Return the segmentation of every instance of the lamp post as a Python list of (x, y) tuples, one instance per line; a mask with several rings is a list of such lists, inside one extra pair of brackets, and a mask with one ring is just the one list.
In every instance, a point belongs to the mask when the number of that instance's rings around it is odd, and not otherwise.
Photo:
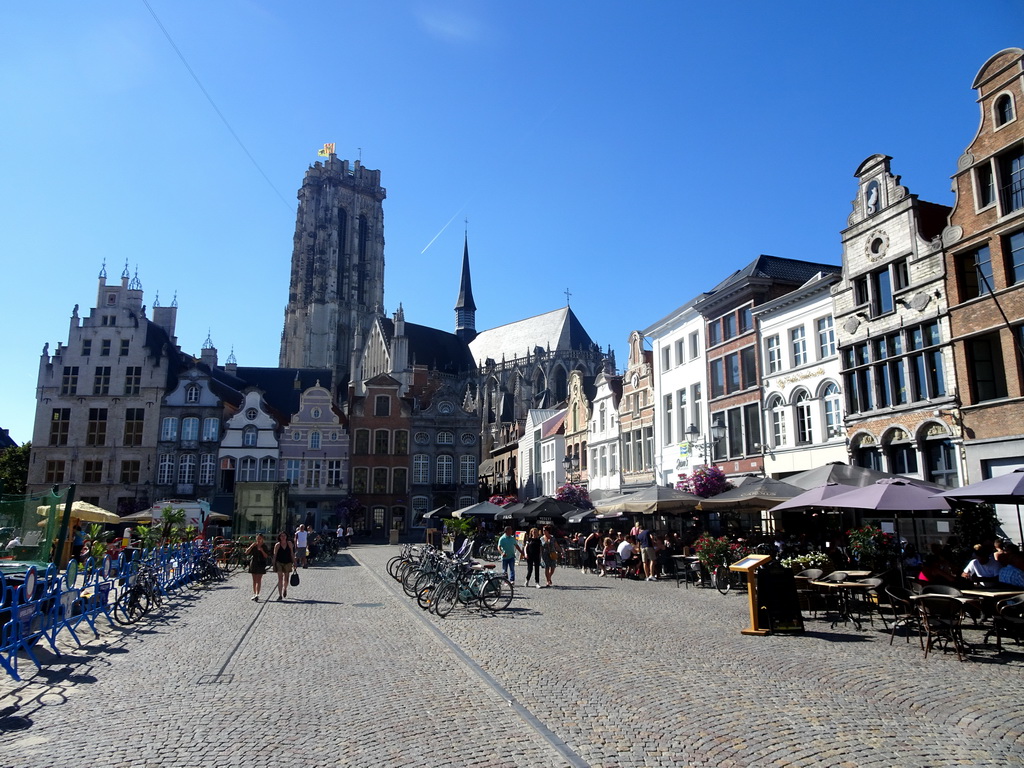
[(567, 482), (575, 484), (573, 479), (579, 470), (580, 464), (579, 456), (574, 454), (566, 454), (562, 461), (562, 465), (567, 477)]
[(510, 468), (505, 473), (503, 477), (504, 481), (504, 486), (506, 495), (510, 494), (516, 490), (513, 485), (514, 480), (514, 476)]
[[(700, 453), (701, 458), (707, 459), (715, 447), (725, 435), (726, 428), (719, 415), (712, 423), (710, 429), (710, 442), (706, 437), (702, 437), (700, 432), (694, 424), (690, 424), (685, 433), (692, 447)], [(699, 442), (698, 443), (698, 438), (702, 438)]]

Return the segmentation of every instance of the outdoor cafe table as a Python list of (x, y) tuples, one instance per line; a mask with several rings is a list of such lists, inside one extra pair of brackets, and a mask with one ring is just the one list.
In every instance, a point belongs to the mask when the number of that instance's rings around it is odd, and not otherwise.
[(871, 575), (872, 571), (864, 570), (848, 570), (839, 568), (841, 571), (847, 574), (848, 577), (852, 579), (857, 579), (866, 578)]
[(834, 628), (840, 621), (844, 623), (851, 620), (858, 629), (862, 629), (860, 619), (853, 614), (852, 609), (853, 602), (852, 593), (856, 591), (867, 591), (872, 585), (856, 581), (833, 582), (829, 581), (811, 581), (810, 583), (816, 587), (835, 593), (836, 601), (837, 615), (831, 626)]
[(689, 585), (689, 573), (693, 564), (699, 561), (698, 556), (688, 555), (672, 555), (672, 558), (675, 562), (675, 574), (678, 588), (680, 581), (685, 581), (687, 589)]

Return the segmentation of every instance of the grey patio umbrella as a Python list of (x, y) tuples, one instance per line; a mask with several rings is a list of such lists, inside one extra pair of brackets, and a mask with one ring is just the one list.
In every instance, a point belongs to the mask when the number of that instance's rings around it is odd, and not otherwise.
[(448, 505), (443, 505), (441, 506), (429, 511), (423, 515), (423, 520), (451, 519), (454, 513)]
[(700, 511), (714, 511), (720, 509), (771, 509), (779, 502), (800, 495), (802, 489), (785, 482), (766, 477), (759, 477), (750, 479), (737, 487), (700, 501)]
[(620, 512), (638, 514), (664, 514), (668, 512), (682, 511), (694, 508), (702, 501), (701, 497), (663, 486), (652, 485), (630, 494), (597, 502), (595, 506), (600, 513)]
[(830, 483), (834, 483), (854, 487), (862, 487), (873, 484), (879, 480), (900, 477), (891, 474), (868, 468), (848, 465), (842, 462), (832, 462), (827, 464), (786, 477), (785, 482), (807, 490)]
[(831, 498), (835, 496), (853, 490), (853, 486), (839, 484), (832, 482), (813, 488), (771, 507), (771, 511), (796, 510), (832, 507)]
[(498, 514), (502, 514), (505, 510), (501, 507), (486, 501), (484, 501), (454, 511), (453, 517), (463, 519), (461, 518), (476, 517), (486, 519), (494, 519)]
[[(949, 504), (943, 499), (936, 496), (933, 489), (923, 487), (905, 479), (883, 479), (869, 486), (854, 489), (830, 498), (829, 502), (832, 506), (875, 511), (887, 511), (893, 513), (897, 542), (901, 542), (899, 527), (899, 512), (932, 511), (950, 510)], [(902, 584), (903, 576), (903, 558), (899, 556), (898, 561)]]
[(1024, 542), (1024, 527), (1021, 520), (1020, 503), (1024, 501), (1024, 468), (1020, 468), (1009, 473), (937, 494), (939, 498), (967, 501), (978, 501), (996, 504), (1003, 503), (1016, 505), (1019, 533), (1022, 542)]

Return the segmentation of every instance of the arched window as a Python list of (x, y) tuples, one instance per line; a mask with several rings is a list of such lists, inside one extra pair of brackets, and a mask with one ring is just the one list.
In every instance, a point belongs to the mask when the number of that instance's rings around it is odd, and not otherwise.
[(598, 422), (599, 432), (605, 432), (607, 424), (606, 417), (606, 403), (602, 401), (599, 407), (599, 417)]
[(770, 419), (769, 432), (771, 436), (771, 443), (773, 447), (778, 448), (784, 447), (786, 443), (786, 406), (782, 399), (779, 395), (775, 395), (769, 399), (766, 408)]
[(200, 402), (200, 386), (192, 385), (187, 388), (185, 394), (185, 402), (191, 404)]
[(180, 457), (178, 467), (178, 484), (192, 484), (195, 482), (196, 460), (196, 456), (191, 454), (185, 454)]
[(258, 479), (257, 470), (257, 460), (253, 457), (242, 457), (238, 463), (237, 481), (242, 482), (253, 482)]
[(260, 460), (260, 481), (269, 482), (276, 480), (276, 460), (272, 457), (266, 457)]
[(199, 429), (200, 419), (197, 417), (187, 417), (182, 419), (181, 426), (181, 441), (197, 441), (199, 436)]
[(837, 384), (830, 381), (822, 390), (822, 396), (824, 412), (824, 420), (826, 432), (826, 438), (838, 437), (842, 434), (841, 394)]
[(443, 430), (437, 433), (437, 444), (442, 445), (452, 445), (454, 442), (454, 435), (451, 431)]
[(1013, 120), (1014, 116), (1014, 107), (1012, 97), (1008, 94), (1004, 94), (997, 99), (995, 105), (995, 118), (996, 126), (1001, 126)]
[(454, 481), (454, 462), (453, 457), (446, 455), (437, 456), (437, 462), (436, 483), (442, 485), (451, 485)]
[(258, 437), (258, 429), (254, 426), (246, 426), (243, 431), (243, 446), (248, 447), (254, 447), (257, 445)]
[(175, 460), (173, 454), (160, 454), (158, 468), (158, 479), (157, 481), (159, 485), (168, 485), (172, 483)]
[(809, 393), (805, 390), (801, 389), (794, 395), (793, 402), (795, 407), (796, 417), (796, 440), (798, 444), (809, 444), (813, 442), (813, 435), (811, 401)]

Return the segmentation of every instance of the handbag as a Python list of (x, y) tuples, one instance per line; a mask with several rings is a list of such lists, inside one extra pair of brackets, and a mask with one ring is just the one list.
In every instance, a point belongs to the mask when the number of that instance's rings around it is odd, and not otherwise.
[(298, 572), (293, 570), (290, 577), (290, 586), (294, 587), (298, 586), (300, 582), (300, 578)]

